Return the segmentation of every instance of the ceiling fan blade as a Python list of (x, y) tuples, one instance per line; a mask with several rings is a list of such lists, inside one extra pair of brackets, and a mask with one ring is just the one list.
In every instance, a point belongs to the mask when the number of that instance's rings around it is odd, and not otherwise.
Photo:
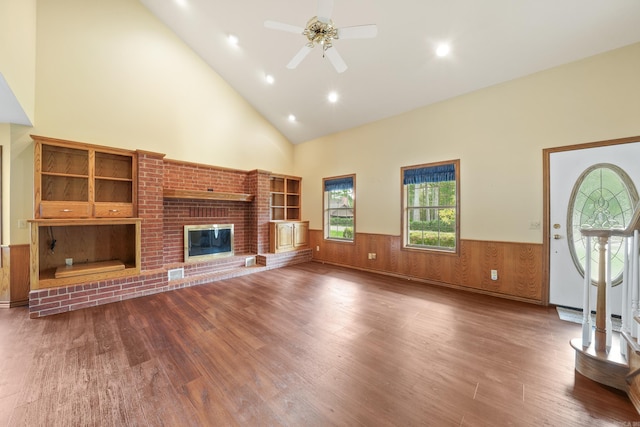
[(334, 0), (318, 0), (318, 5), (317, 16), (320, 21), (326, 23), (331, 19), (334, 4)]
[(268, 20), (263, 23), (265, 27), (270, 29), (279, 30), (300, 34), (302, 34), (304, 30), (302, 27), (300, 27), (288, 24)]
[(377, 27), (374, 23), (369, 25), (365, 25), (346, 27), (338, 29), (338, 38), (341, 39), (370, 38), (374, 38), (377, 34)]
[(342, 73), (347, 69), (347, 65), (343, 59), (333, 46), (325, 51), (325, 56), (327, 57), (338, 73)]
[(306, 45), (291, 59), (291, 61), (285, 66), (289, 69), (295, 69), (309, 53), (312, 49), (313, 48)]

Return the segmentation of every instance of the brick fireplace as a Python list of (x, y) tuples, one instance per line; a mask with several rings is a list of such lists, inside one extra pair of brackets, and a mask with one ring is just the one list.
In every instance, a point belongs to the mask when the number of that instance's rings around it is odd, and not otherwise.
[[(37, 290), (30, 293), (30, 314), (32, 318), (93, 306), (185, 287), (203, 284), (216, 280), (234, 277), (311, 260), (311, 249), (278, 254), (269, 254), (269, 231), (270, 209), (269, 180), (271, 173), (263, 170), (244, 171), (165, 159), (163, 154), (142, 151), (138, 151), (138, 217), (142, 219), (141, 234), (141, 272), (139, 276), (106, 280), (64, 287)], [(235, 255), (204, 262), (184, 262), (184, 226), (188, 224), (212, 224), (216, 223), (233, 224)], [(166, 198), (162, 195), (166, 189), (250, 194), (254, 197), (251, 201), (205, 200), (194, 198)], [(184, 268), (184, 278), (169, 281), (167, 271), (176, 268)], [(246, 258), (256, 256), (256, 266), (245, 267)]]

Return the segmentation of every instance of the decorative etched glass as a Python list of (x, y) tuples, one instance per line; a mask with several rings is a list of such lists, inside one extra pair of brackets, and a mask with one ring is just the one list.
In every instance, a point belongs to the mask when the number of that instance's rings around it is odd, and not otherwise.
[[(568, 243), (573, 261), (580, 274), (584, 277), (584, 265), (586, 257), (586, 237), (580, 233), (580, 228), (612, 229), (610, 228), (624, 229), (627, 225), (632, 216), (634, 207), (638, 200), (637, 192), (629, 176), (620, 168), (612, 164), (596, 164), (584, 171), (574, 186), (569, 204), (567, 217)], [(611, 271), (612, 281), (615, 286), (621, 282), (624, 259), (623, 238), (613, 236), (609, 241), (609, 251), (611, 251)], [(592, 236), (592, 258), (591, 279), (596, 283), (598, 274), (598, 239)]]

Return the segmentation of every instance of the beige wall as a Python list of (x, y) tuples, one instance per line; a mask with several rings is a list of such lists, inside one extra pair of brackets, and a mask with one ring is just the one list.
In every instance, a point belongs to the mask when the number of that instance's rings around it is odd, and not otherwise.
[(35, 96), (35, 61), (36, 29), (36, 0), (1, 0), (0, 5), (0, 71), (32, 124), (34, 120)]
[(36, 122), (34, 132), (41, 135), (118, 147), (132, 148), (165, 153), (168, 158), (211, 164), (247, 170), (256, 168), (285, 173), (292, 172), (293, 149), (291, 144), (191, 50), (150, 13), (140, 2), (131, 0), (90, 1), (82, 0), (39, 0), (38, 7)]
[[(6, 81), (28, 119), (33, 123), (35, 116), (35, 73), (36, 51), (36, 0), (2, 0), (0, 4), (0, 72)], [(22, 171), (23, 163), (19, 162), (14, 166), (13, 161), (14, 156), (20, 156), (21, 143), (13, 143), (26, 127), (2, 123), (0, 127), (0, 145), (2, 149), (2, 245), (19, 242), (24, 243), (28, 242), (28, 229), (17, 230), (17, 218), (32, 218), (29, 202), (33, 187), (32, 166)], [(14, 199), (18, 201), (14, 210)]]
[[(24, 74), (22, 80), (7, 79), (20, 101), (32, 113), (34, 128), (13, 126), (1, 129), (0, 144), (11, 143), (10, 195), (3, 198), (4, 205), (10, 210), (10, 220), (3, 221), (12, 239), (3, 243), (20, 244), (29, 242), (28, 230), (17, 228), (18, 220), (33, 218), (33, 147), (28, 134), (34, 134), (116, 147), (165, 153), (168, 158), (247, 170), (260, 169), (289, 174), (293, 171), (293, 145), (259, 114), (191, 50), (136, 0), (87, 1), (83, 0), (37, 0), (23, 0), (0, 2), (0, 40), (7, 41), (0, 54), (11, 53), (11, 72), (5, 77)], [(24, 41), (13, 36), (24, 33), (25, 27), (32, 31), (24, 39), (33, 41), (33, 63), (17, 54), (29, 55)], [(31, 5), (33, 17), (29, 18), (27, 4)]]
[(357, 182), (356, 229), (360, 232), (400, 235), (400, 167), (459, 158), (461, 163), (461, 237), (465, 239), (542, 243), (542, 230), (530, 230), (530, 222), (543, 222), (543, 182), (542, 149), (623, 137), (640, 135), (640, 43), (631, 46), (472, 93), (388, 119), (295, 146), (295, 173), (303, 177), (303, 215), (313, 229), (322, 229), (322, 198), (321, 181), (323, 177), (355, 173)]
[(26, 220), (33, 217), (33, 199), (32, 195), (33, 181), (33, 152), (32, 145), (27, 133), (31, 128), (26, 126), (14, 125), (0, 122), (0, 145), (2, 149), (1, 181), (2, 201), (2, 239), (1, 244), (5, 245), (29, 242), (28, 226), (18, 228), (18, 219)]
[[(33, 199), (34, 177), (33, 168), (34, 160), (33, 143), (29, 136), (32, 129), (26, 126), (10, 125), (10, 131), (11, 147), (6, 159), (2, 158), (6, 165), (7, 158), (10, 162), (10, 193), (8, 198), (3, 195), (3, 201), (9, 201), (10, 213), (7, 220), (3, 220), (3, 226), (9, 229), (9, 235), (2, 237), (6, 244), (25, 244), (30, 242), (29, 228), (18, 228), (19, 220), (33, 219)], [(8, 174), (3, 173), (3, 177)]]
[(11, 170), (9, 161), (11, 152), (10, 135), (10, 124), (0, 123), (0, 146), (2, 150), (1, 175), (1, 186), (0, 190), (3, 198), (1, 213), (2, 217), (2, 237), (0, 244), (9, 244), (10, 240), (10, 233), (9, 229), (10, 225), (10, 221), (6, 219), (10, 217), (10, 204), (4, 200), (9, 200), (10, 188), (10, 170)]

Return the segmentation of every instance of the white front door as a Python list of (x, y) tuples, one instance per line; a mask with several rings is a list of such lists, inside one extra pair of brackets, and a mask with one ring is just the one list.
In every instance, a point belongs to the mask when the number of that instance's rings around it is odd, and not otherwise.
[[(567, 217), (572, 190), (583, 172), (593, 165), (600, 163), (607, 163), (615, 165), (624, 170), (638, 189), (640, 182), (640, 142), (592, 148), (551, 153), (549, 158), (550, 210), (550, 228), (549, 232), (550, 240), (550, 276), (549, 303), (557, 305), (578, 308), (582, 309), (584, 279), (572, 260), (567, 235)], [(615, 286), (611, 298), (611, 306), (613, 314), (619, 314), (621, 305), (621, 286)], [(595, 286), (592, 286), (592, 295), (591, 302), (596, 300)]]

